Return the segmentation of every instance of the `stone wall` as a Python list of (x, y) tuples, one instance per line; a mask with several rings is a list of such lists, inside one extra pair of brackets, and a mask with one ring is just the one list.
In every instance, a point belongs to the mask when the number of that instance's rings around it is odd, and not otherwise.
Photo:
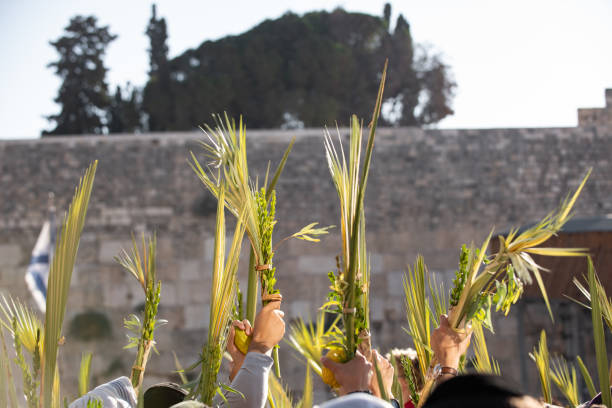
[[(47, 138), (37, 141), (0, 141), (0, 289), (33, 304), (23, 279), (31, 251), (46, 214), (48, 191), (54, 191), (58, 209), (65, 209), (80, 175), (94, 158), (100, 162), (71, 287), (65, 327), (80, 313), (97, 309), (105, 314), (113, 327), (109, 336), (98, 341), (79, 340), (67, 334), (67, 341), (60, 351), (65, 391), (74, 392), (81, 351), (93, 351), (94, 383), (128, 373), (134, 354), (120, 348), (126, 343), (121, 320), (144, 302), (137, 282), (113, 261), (121, 248), (129, 246), (132, 232), (157, 231), (159, 275), (163, 282), (160, 316), (170, 321), (157, 332), (159, 355), (153, 355), (147, 374), (147, 384), (177, 378), (169, 373), (174, 370), (173, 350), (185, 366), (196, 360), (206, 333), (214, 226), (214, 200), (207, 194), (186, 161), (191, 149), (202, 158), (197, 142), (202, 135), (198, 132), (161, 134)], [(421, 253), (431, 270), (441, 273), (449, 283), (462, 243), (481, 242), (493, 226), (498, 230), (536, 220), (551, 210), (575, 187), (590, 166), (594, 171), (577, 205), (577, 216), (612, 214), (612, 129), (601, 125), (572, 128), (427, 130), (409, 128), (381, 129), (378, 133), (366, 198), (367, 236), (372, 265), (372, 318), (374, 345), (386, 351), (390, 346), (405, 347), (410, 343), (401, 327), (404, 323), (402, 277), (404, 269)], [(253, 173), (263, 177), (268, 159), (277, 162), (292, 137), (298, 138), (278, 187), (276, 241), (308, 223), (339, 224), (337, 199), (324, 156), (322, 129), (294, 131), (248, 131), (249, 157)], [(326, 297), (328, 283), (326, 273), (335, 266), (334, 256), (340, 252), (339, 234), (336, 230), (317, 244), (289, 240), (277, 251), (278, 285), (284, 296), (286, 319), (313, 316)], [(507, 375), (537, 393), (536, 375), (520, 363), (534, 346), (539, 328), (574, 331), (583, 320), (580, 310), (555, 300), (556, 312), (570, 316), (551, 325), (539, 302), (525, 302), (520, 313), (516, 307), (508, 318), (496, 320), (497, 335), (491, 338), (491, 350)], [(282, 368), (291, 387), (301, 389), (303, 371), (286, 345), (281, 348)], [(245, 286), (246, 276), (244, 260), (239, 277)], [(561, 335), (559, 350), (567, 350)]]

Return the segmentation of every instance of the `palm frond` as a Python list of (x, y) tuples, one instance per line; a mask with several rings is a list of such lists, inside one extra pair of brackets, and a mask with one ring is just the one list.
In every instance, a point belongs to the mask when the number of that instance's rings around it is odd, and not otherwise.
[(306, 365), (306, 372), (304, 381), (303, 392), (302, 398), (300, 400), (297, 405), (297, 408), (311, 408), (314, 406), (313, 395), (313, 386), (311, 373), (311, 369), (310, 365)]
[(535, 363), (538, 371), (543, 399), (548, 403), (552, 403), (551, 379), (550, 372), (550, 357), (547, 345), (546, 334), (544, 330), (542, 330), (538, 346), (533, 351), (530, 356)]
[(81, 234), (84, 224), (98, 161), (94, 161), (86, 171), (77, 188), (73, 199), (61, 227), (48, 277), (48, 286), (46, 302), (46, 311), (44, 328), (43, 365), (42, 383), (43, 393), (42, 404), (46, 407), (52, 407), (54, 385), (56, 381), (57, 354), (65, 312), (70, 283), (78, 249)]
[[(599, 297), (599, 303), (601, 307), (601, 311), (605, 322), (611, 332), (612, 330), (612, 299), (608, 297), (603, 286), (596, 273), (595, 275), (596, 291)], [(577, 278), (573, 278), (573, 282), (578, 289), (585, 297), (591, 303), (591, 293)], [(576, 301), (578, 303), (590, 309), (590, 306), (584, 304)]]
[(329, 132), (325, 134), (325, 146), (326, 156), (332, 180), (336, 188), (340, 203), (343, 271), (338, 271), (337, 279), (342, 282), (342, 292), (333, 295), (341, 298), (345, 338), (345, 347), (348, 359), (353, 358), (362, 331), (369, 332), (368, 319), (369, 267), (365, 250), (365, 221), (363, 205), (378, 120), (382, 103), (382, 96), (385, 84), (387, 63), (385, 63), (370, 127), (363, 165), (361, 167), (362, 125), (355, 115), (351, 119), (351, 130), (349, 146), (349, 161), (347, 165), (341, 140), (339, 144), (339, 154)]
[(501, 375), (500, 368), (498, 362), (491, 358), (489, 355), (483, 328), (479, 322), (474, 322), (472, 325), (473, 329), (474, 345), (474, 357), (472, 360), (474, 367), (478, 373), (487, 374)]
[(313, 223), (309, 224), (290, 236), (291, 238), (295, 238), (312, 242), (318, 242), (321, 240), (316, 237), (323, 235), (328, 234), (328, 230), (336, 226), (332, 226), (322, 227), (317, 228), (318, 222)]
[(312, 368), (317, 375), (322, 376), (321, 360), (325, 349), (333, 345), (337, 345), (341, 342), (339, 334), (339, 330), (336, 325), (337, 320), (331, 324), (329, 328), (325, 329), (325, 312), (319, 312), (316, 323), (311, 321), (307, 323), (300, 319), (290, 325), (289, 334), (285, 342), (291, 346), (303, 360), (308, 365)]
[(422, 256), (418, 256), (412, 269), (408, 267), (403, 279), (404, 292), (405, 296), (406, 315), (408, 323), (408, 333), (412, 338), (418, 359), (422, 377), (425, 378), (433, 355), (430, 345), (433, 318), (432, 313), (432, 308), (426, 291), (429, 281), (429, 274)]
[[(456, 306), (450, 316), (450, 322), (453, 327), (459, 327), (460, 323), (469, 321), (475, 317), (490, 326), (490, 310), (493, 305), (498, 312), (500, 310), (507, 314), (512, 304), (516, 303), (522, 294), (524, 285), (536, 281), (551, 317), (552, 312), (541, 274), (543, 268), (534, 261), (530, 254), (545, 256), (587, 256), (587, 248), (544, 248), (538, 247), (559, 231), (570, 217), (570, 213), (591, 172), (589, 170), (574, 193), (563, 200), (558, 209), (545, 216), (540, 222), (520, 233), (512, 229), (506, 237), (499, 236), (499, 250), (489, 257), (485, 257), (491, 234), (485, 241), (479, 252), (479, 257), (473, 264)], [(486, 265), (481, 266), (486, 259)]]
[(208, 126), (202, 129), (209, 141), (200, 143), (211, 162), (204, 169), (192, 151), (189, 164), (205, 186), (216, 198), (220, 200), (220, 189), (224, 190), (223, 201), (232, 214), (237, 217), (244, 213), (244, 223), (247, 234), (258, 261), (262, 258), (257, 211), (256, 193), (259, 188), (251, 182), (249, 175), (246, 150), (246, 129), (241, 117), (237, 129), (235, 121), (231, 121), (226, 113), (224, 120), (219, 116), (214, 116), (216, 124), (215, 128)]
[[(13, 299), (9, 294), (8, 299), (4, 295), (0, 295), (1, 299), (0, 304), (0, 325), (5, 327), (13, 336), (18, 335), (22, 345), (31, 354), (33, 354), (36, 343), (37, 332), (43, 333), (43, 327), (41, 322), (35, 313), (18, 299)], [(14, 318), (17, 324), (17, 331), (14, 332), (12, 322)]]
[(218, 200), (212, 279), (210, 291), (210, 303), (209, 326), (207, 342), (203, 347), (200, 378), (196, 391), (202, 402), (211, 405), (213, 398), (217, 393), (221, 394), (221, 389), (217, 379), (222, 357), (222, 349), (225, 351), (232, 309), (235, 303), (236, 294), (237, 270), (242, 241), (245, 231), (244, 221), (245, 217), (244, 213), (239, 214), (231, 246), (226, 257), (225, 238), (225, 230), (224, 203), (225, 189), (221, 187)]
[(82, 354), (80, 369), (79, 373), (78, 382), (79, 397), (87, 393), (89, 389), (90, 371), (91, 370), (92, 352)]
[(579, 393), (576, 372), (575, 368), (572, 366), (571, 368), (565, 359), (561, 357), (555, 357), (552, 361), (550, 376), (552, 380), (570, 404), (570, 405), (575, 407), (579, 405)]
[(610, 389), (609, 366), (606, 347), (605, 336), (602, 319), (603, 315), (600, 292), (600, 287), (591, 258), (588, 256), (588, 277), (589, 289), (591, 297), (591, 312), (593, 328), (593, 335), (595, 347), (598, 374), (599, 380), (600, 390), (602, 394), (602, 401), (604, 405), (608, 407), (612, 406), (612, 401)]
[(436, 327), (439, 326), (440, 318), (441, 315), (446, 313), (450, 305), (449, 300), (446, 296), (446, 294), (443, 282), (439, 281), (435, 274), (428, 275), (428, 280), (429, 292), (431, 296), (432, 310), (432, 314), (433, 322)]
[(272, 405), (276, 408), (293, 408), (293, 401), (291, 395), (287, 386), (283, 384), (279, 378), (272, 372), (269, 377), (268, 385), (269, 397), (272, 401)]

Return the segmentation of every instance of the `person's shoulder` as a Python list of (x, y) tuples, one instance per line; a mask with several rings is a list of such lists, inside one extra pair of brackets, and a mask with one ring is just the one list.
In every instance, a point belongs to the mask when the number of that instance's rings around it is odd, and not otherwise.
[(316, 407), (321, 408), (340, 408), (344, 407), (365, 408), (392, 408), (391, 404), (381, 399), (367, 393), (361, 392), (353, 393), (327, 401)]

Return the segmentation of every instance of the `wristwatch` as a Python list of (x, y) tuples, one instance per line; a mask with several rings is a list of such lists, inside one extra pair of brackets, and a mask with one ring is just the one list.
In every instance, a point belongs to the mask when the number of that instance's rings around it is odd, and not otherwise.
[(447, 374), (450, 375), (457, 376), (458, 372), (456, 368), (446, 366), (442, 366), (438, 364), (433, 368), (433, 373), (434, 379), (437, 379), (443, 375)]
[(402, 407), (401, 407), (399, 401), (397, 399), (393, 398), (391, 398), (390, 400), (390, 404), (395, 408), (404, 408)]

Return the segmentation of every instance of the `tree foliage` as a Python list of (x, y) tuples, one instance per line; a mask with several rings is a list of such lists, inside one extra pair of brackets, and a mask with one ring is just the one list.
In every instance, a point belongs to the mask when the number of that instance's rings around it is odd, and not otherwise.
[[(156, 26), (155, 36), (151, 35), (151, 77), (145, 88), (144, 105), (147, 110), (151, 130), (191, 129), (209, 113), (226, 111), (231, 115), (245, 114), (251, 128), (304, 127), (317, 127), (334, 124), (337, 118), (349, 118), (352, 113), (365, 118), (370, 108), (370, 97), (377, 91), (380, 65), (389, 57), (389, 83), (385, 101), (394, 113), (383, 117), (384, 124), (417, 126), (437, 122), (453, 112), (450, 107), (455, 85), (446, 66), (439, 57), (423, 50), (417, 57), (408, 22), (401, 14), (392, 31), (389, 27), (391, 8), (387, 5), (381, 17), (347, 12), (341, 9), (307, 13), (301, 16), (289, 12), (275, 20), (267, 20), (243, 34), (205, 42), (169, 61), (165, 72), (167, 48), (161, 45), (166, 38), (165, 23), (152, 17), (149, 29)], [(169, 75), (169, 89), (164, 88), (166, 83), (165, 75)], [(157, 106), (156, 111), (146, 106)]]
[(63, 81), (56, 100), (61, 106), (61, 113), (47, 117), (56, 123), (55, 129), (42, 134), (90, 134), (153, 131), (188, 130), (205, 121), (208, 115), (225, 111), (231, 116), (245, 115), (251, 128), (289, 128), (333, 126), (336, 120), (347, 120), (353, 113), (360, 117), (368, 116), (371, 95), (376, 93), (382, 63), (389, 57), (389, 77), (381, 119), (381, 125), (416, 126), (435, 124), (453, 112), (451, 107), (455, 85), (449, 68), (440, 57), (429, 49), (414, 44), (408, 21), (400, 14), (391, 28), (391, 5), (386, 4), (380, 16), (348, 12), (339, 8), (331, 12), (321, 11), (299, 15), (289, 12), (274, 20), (266, 20), (245, 33), (205, 42), (195, 49), (190, 49), (173, 59), (168, 58), (168, 31), (166, 20), (158, 15), (154, 4), (146, 31), (149, 41), (149, 78), (143, 88), (119, 87), (110, 96), (105, 79), (106, 71), (102, 59), (107, 45), (116, 38), (106, 27), (98, 27), (95, 17), (74, 16), (62, 37), (51, 43), (60, 55), (59, 60), (50, 64)]
[[(150, 43), (149, 54), (150, 60), (149, 79), (144, 89), (143, 96), (143, 103), (142, 107), (148, 122), (148, 129), (151, 131), (165, 131), (175, 129), (174, 123), (173, 96), (174, 90), (171, 83), (167, 41), (168, 37), (166, 22), (164, 18), (157, 18), (156, 5), (153, 5), (151, 18), (147, 27), (146, 34), (149, 38)], [(201, 120), (192, 123), (192, 126), (201, 122)]]
[(117, 37), (109, 32), (108, 26), (99, 27), (95, 16), (76, 16), (71, 19), (64, 33), (60, 38), (50, 43), (59, 54), (59, 59), (47, 65), (53, 68), (62, 81), (55, 101), (61, 106), (60, 113), (46, 117), (55, 124), (55, 128), (49, 131), (43, 131), (43, 134), (54, 135), (81, 134), (98, 134), (104, 132), (106, 124), (106, 112), (110, 103), (107, 84), (105, 80), (107, 69), (104, 65), (103, 58), (107, 46)]
[(112, 97), (108, 111), (108, 129), (109, 133), (134, 133), (142, 130), (142, 126), (141, 119), (142, 115), (141, 108), (141, 102), (142, 96), (139, 90), (128, 83), (124, 89), (117, 85), (115, 92)]

